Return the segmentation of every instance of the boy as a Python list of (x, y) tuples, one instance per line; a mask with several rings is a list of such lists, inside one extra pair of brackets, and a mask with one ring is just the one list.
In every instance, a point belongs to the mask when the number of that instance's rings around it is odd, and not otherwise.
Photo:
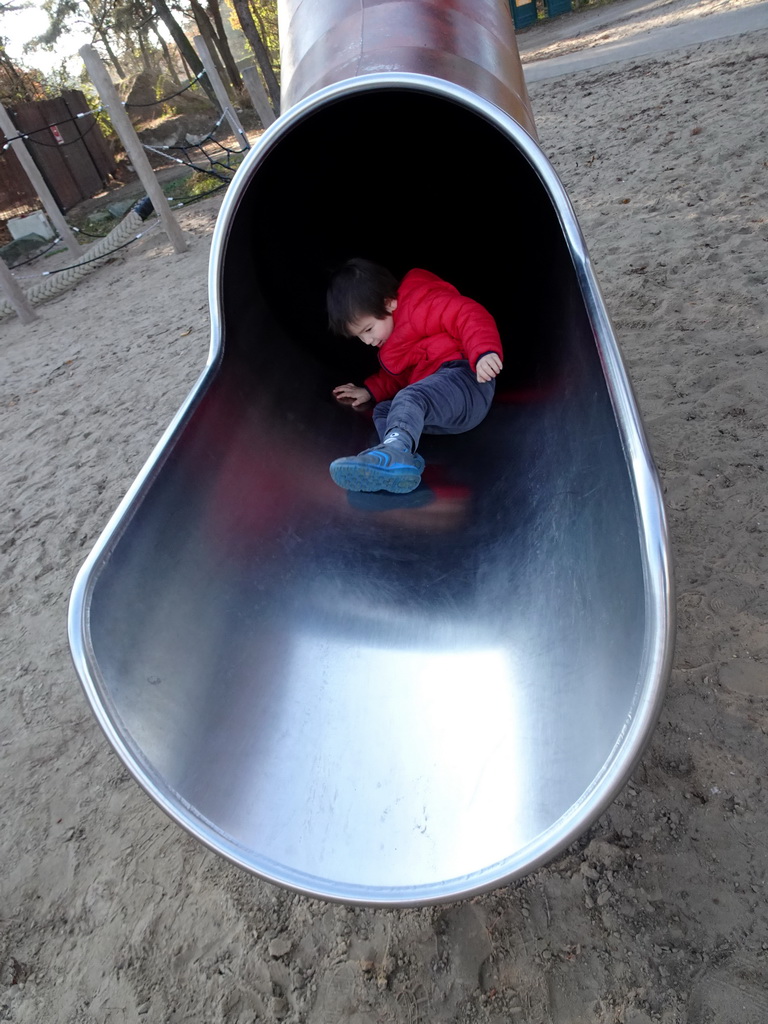
[(333, 389), (335, 399), (358, 408), (372, 399), (377, 403), (372, 415), (381, 443), (354, 456), (337, 459), (330, 466), (331, 477), (340, 486), (351, 491), (387, 491), (404, 494), (418, 488), (425, 461), (416, 451), (422, 432), (438, 434), (462, 433), (478, 425), (488, 413), (495, 389), (495, 378), (502, 368), (503, 350), (495, 321), (480, 304), (462, 295), (451, 285), (424, 269), (410, 270), (399, 284), (388, 270), (363, 259), (351, 259), (333, 275), (328, 288), (327, 303), (330, 329), (341, 336), (355, 337), (379, 350), (380, 369), (359, 386), (348, 382)]

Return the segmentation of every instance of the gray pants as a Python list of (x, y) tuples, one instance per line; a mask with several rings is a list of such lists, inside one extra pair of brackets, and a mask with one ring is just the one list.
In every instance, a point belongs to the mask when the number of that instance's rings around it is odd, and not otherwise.
[(466, 361), (454, 361), (445, 364), (433, 374), (422, 380), (403, 388), (393, 399), (380, 402), (374, 407), (373, 420), (381, 441), (389, 430), (402, 429), (412, 437), (415, 451), (422, 433), (441, 434), (463, 433), (478, 425), (488, 413), (495, 390), (495, 380), (480, 384)]

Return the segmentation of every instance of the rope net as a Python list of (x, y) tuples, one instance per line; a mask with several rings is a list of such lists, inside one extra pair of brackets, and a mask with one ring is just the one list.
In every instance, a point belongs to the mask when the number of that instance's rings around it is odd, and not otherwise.
[(222, 125), (226, 115), (222, 114), (209, 131), (198, 139), (190, 139), (189, 135), (186, 142), (155, 146), (144, 144), (144, 148), (175, 163), (189, 167), (191, 170), (214, 177), (227, 184), (232, 178), (236, 168), (233, 164), (233, 158), (241, 156), (250, 146), (246, 138), (242, 138), (246, 149), (235, 148), (216, 138), (216, 133)]
[[(160, 156), (165, 160), (188, 168), (191, 172), (213, 178), (217, 183), (212, 188), (180, 197), (169, 196), (168, 200), (176, 210), (226, 190), (244, 153), (251, 147), (241, 129), (242, 147), (231, 146), (217, 135), (227, 115), (223, 113), (209, 130), (198, 138), (187, 136), (186, 141), (165, 145), (142, 144), (146, 150)], [(57, 294), (77, 281), (99, 263), (137, 241), (159, 225), (159, 221), (146, 230), (136, 233), (136, 227), (143, 219), (134, 208), (114, 229), (101, 236), (72, 225), (73, 231), (95, 241), (84, 249), (83, 258), (68, 266), (24, 276), (28, 279), (45, 280), (31, 287), (26, 296), (31, 305)], [(21, 140), (43, 146), (62, 147), (81, 141), (96, 124), (95, 115), (105, 108), (101, 106), (54, 123), (7, 138), (2, 148), (6, 150), (16, 141)], [(52, 143), (32, 137), (41, 133), (50, 133), (61, 125), (76, 121), (89, 116), (94, 117), (88, 127), (73, 140)], [(10, 269), (17, 270), (49, 255), (62, 243), (61, 237), (56, 237), (43, 249), (14, 264)], [(180, 90), (151, 104), (123, 104), (127, 107), (155, 106), (172, 99), (193, 87), (206, 72), (204, 70)], [(0, 320), (14, 311), (10, 303), (0, 299)]]

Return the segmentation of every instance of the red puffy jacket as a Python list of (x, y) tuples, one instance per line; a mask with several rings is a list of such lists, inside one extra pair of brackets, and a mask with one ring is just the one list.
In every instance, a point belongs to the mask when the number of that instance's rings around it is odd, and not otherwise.
[(402, 388), (425, 378), (438, 370), (440, 366), (449, 361), (467, 359), (474, 373), (478, 361), (483, 355), (493, 352), (503, 359), (501, 340), (493, 317), (477, 302), (461, 295), (455, 287), (426, 270), (413, 269), (405, 275), (397, 291), (397, 306), (393, 313), (394, 326), (391, 335), (379, 350), (380, 370), (366, 379), (364, 384), (376, 402), (391, 398)]

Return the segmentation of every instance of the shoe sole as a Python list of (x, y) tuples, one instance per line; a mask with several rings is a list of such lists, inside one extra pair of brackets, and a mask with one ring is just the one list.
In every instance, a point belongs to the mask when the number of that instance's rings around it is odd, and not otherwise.
[(409, 467), (385, 468), (350, 463), (340, 460), (330, 465), (330, 474), (335, 483), (345, 490), (367, 492), (383, 490), (398, 494), (408, 493), (416, 489), (421, 481), (421, 473), (418, 469)]
[(347, 490), (348, 502), (351, 508), (366, 512), (377, 512), (404, 509), (418, 509), (429, 505), (435, 501), (435, 494), (421, 482), (420, 486), (410, 492), (402, 494), (381, 491), (371, 492), (360, 492)]

